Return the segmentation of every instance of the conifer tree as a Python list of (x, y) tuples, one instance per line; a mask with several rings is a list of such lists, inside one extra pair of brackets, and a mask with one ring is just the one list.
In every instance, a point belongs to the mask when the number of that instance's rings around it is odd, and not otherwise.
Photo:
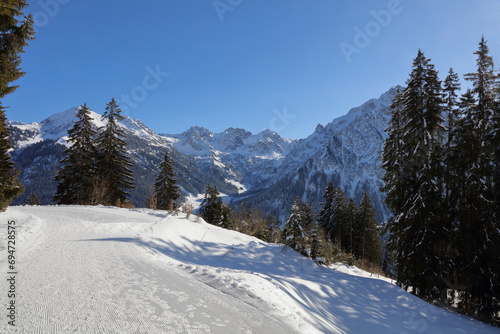
[(29, 4), (23, 0), (2, 0), (0, 7), (0, 181), (0, 211), (4, 211), (10, 201), (23, 193), (24, 188), (18, 179), (20, 173), (15, 171), (12, 161), (8, 152), (11, 147), (9, 140), (9, 133), (6, 122), (5, 111), (1, 101), (5, 96), (13, 92), (18, 86), (11, 86), (10, 84), (25, 75), (20, 66), (21, 60), (20, 55), (24, 50), (30, 40), (34, 39), (33, 20), (31, 16), (24, 16), (22, 23), (18, 19), (23, 16), (23, 11)]
[(457, 140), (461, 127), (461, 121), (463, 117), (459, 104), (457, 92), (461, 89), (458, 75), (450, 68), (449, 73), (444, 81), (443, 88), (444, 97), (443, 112), (446, 122), (446, 129), (445, 148), (443, 153), (444, 175), (443, 183), (445, 188), (444, 195), (444, 200), (443, 207), (445, 211), (443, 215), (445, 224), (448, 224), (448, 228), (451, 229), (453, 224), (456, 224), (457, 219), (456, 214), (458, 199), (456, 189), (460, 187), (461, 179), (457, 173), (457, 167), (460, 162), (460, 153), (457, 149)]
[(331, 210), (330, 225), (329, 229), (331, 234), (330, 235), (331, 239), (335, 241), (336, 246), (340, 249), (343, 249), (342, 238), (344, 231), (347, 230), (347, 199), (343, 191), (339, 186), (336, 191), (331, 205)]
[(9, 139), (9, 130), (6, 125), (6, 121), (3, 108), (0, 103), (0, 212), (5, 210), (11, 200), (19, 196), (24, 192), (24, 188), (18, 179), (20, 172), (14, 170), (14, 165), (8, 152), (11, 147)]
[(403, 94), (395, 98), (389, 137), (390, 141), (385, 145), (383, 166), (386, 170), (386, 189), (388, 193), (387, 205), (393, 210), (394, 218), (389, 224), (391, 231), (390, 247), (396, 249), (397, 275), (398, 281), (405, 286), (412, 285), (417, 293), (426, 296), (430, 294), (433, 287), (441, 288), (440, 272), (441, 258), (432, 256), (438, 247), (438, 239), (446, 237), (446, 230), (439, 224), (442, 199), (441, 179), (441, 153), (439, 149), (442, 132), (442, 98), (441, 85), (434, 67), (420, 49), (413, 63), (413, 68)]
[(125, 134), (123, 130), (119, 127), (118, 122), (125, 118), (121, 115), (121, 110), (113, 97), (106, 107), (105, 112), (101, 118), (107, 122), (106, 126), (99, 129), (99, 134), (97, 140), (98, 157), (96, 164), (98, 182), (104, 194), (101, 198), (102, 204), (110, 204), (115, 203), (118, 199), (123, 202), (128, 195), (127, 190), (133, 188), (133, 174), (130, 168), (132, 165), (126, 149)]
[(28, 4), (26, 0), (2, 0), (0, 7), (0, 99), (14, 91), (19, 86), (10, 86), (11, 83), (24, 76), (25, 74), (20, 67), (21, 60), (20, 55), (23, 52), (29, 41), (34, 39), (35, 31), (33, 27), (34, 23), (31, 14), (24, 17), (22, 22), (18, 21), (23, 15), (23, 10), (27, 8)]
[(289, 246), (293, 249), (301, 253), (305, 252), (305, 236), (303, 228), (304, 222), (304, 208), (303, 210), (304, 203), (298, 196), (292, 205), (290, 214), (284, 226), (283, 231), (283, 235), (284, 243)]
[(472, 88), (467, 99), (461, 145), (465, 150), (462, 166), (464, 173), (461, 192), (460, 219), (458, 227), (456, 248), (460, 250), (457, 263), (460, 268), (458, 274), (460, 284), (467, 287), (464, 307), (470, 312), (492, 319), (495, 309), (493, 296), (500, 282), (500, 272), (498, 266), (498, 246), (500, 242), (499, 222), (495, 212), (495, 153), (497, 149), (495, 145), (495, 90), (498, 84), (493, 68), (493, 62), (486, 41), (482, 36), (478, 50), (474, 53), (477, 57), (477, 72), (467, 74), (464, 78), (472, 83)]
[(357, 213), (358, 209), (353, 199), (349, 197), (349, 202), (346, 207), (344, 229), (343, 237), (342, 242), (343, 248), (345, 252), (352, 254), (354, 253), (354, 248), (356, 244), (357, 238), (359, 235), (356, 229), (357, 224), (356, 223), (357, 217)]
[(219, 226), (225, 228), (231, 228), (232, 210), (225, 204), (219, 196), (220, 194), (216, 186), (207, 185), (207, 188), (205, 193), (205, 197), (199, 210), (200, 214), (205, 221), (210, 224)]
[(332, 182), (329, 182), (327, 186), (324, 191), (323, 197), (326, 201), (320, 204), (320, 211), (318, 217), (318, 222), (329, 235), (330, 233), (332, 212), (332, 204), (334, 200), (335, 193), (335, 189)]
[(357, 211), (356, 220), (356, 234), (358, 236), (354, 255), (359, 259), (365, 260), (374, 265), (380, 267), (382, 262), (382, 244), (377, 228), (378, 224), (377, 223), (376, 213), (371, 201), (371, 200), (366, 192), (362, 198), (360, 205)]
[(175, 207), (177, 206), (176, 201), (179, 197), (179, 188), (175, 174), (173, 163), (169, 156), (168, 149), (165, 154), (164, 160), (160, 166), (160, 171), (156, 179), (155, 186), (156, 201), (156, 205), (157, 209), (164, 210), (168, 210), (171, 204)]
[(28, 198), (27, 203), (27, 205), (38, 206), (40, 205), (40, 201), (36, 194), (33, 191)]
[(57, 190), (53, 200), (59, 204), (67, 204), (88, 205), (92, 204), (92, 194), (96, 175), (95, 166), (95, 159), (97, 154), (97, 150), (94, 141), (95, 131), (92, 127), (91, 120), (90, 111), (85, 104), (78, 109), (73, 127), (68, 132), (68, 142), (71, 146), (65, 150), (66, 157), (60, 162), (62, 166), (55, 177), (58, 182)]

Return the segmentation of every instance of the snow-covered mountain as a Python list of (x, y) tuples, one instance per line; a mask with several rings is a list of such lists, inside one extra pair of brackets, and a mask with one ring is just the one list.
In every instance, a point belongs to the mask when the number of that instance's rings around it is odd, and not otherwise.
[[(343, 188), (347, 195), (359, 201), (364, 192), (369, 192), (381, 221), (387, 217), (387, 210), (383, 203), (383, 195), (379, 190), (383, 173), (380, 158), (386, 135), (384, 131), (390, 118), (389, 107), (397, 88), (392, 88), (377, 99), (372, 99), (361, 106), (353, 109), (346, 115), (336, 119), (325, 126), (318, 125), (314, 133), (305, 139), (293, 140), (283, 138), (271, 130), (265, 130), (255, 135), (243, 129), (230, 128), (220, 133), (216, 133), (201, 127), (193, 127), (180, 134), (158, 134), (139, 121), (127, 117), (120, 123), (127, 136), (126, 140), (134, 164), (133, 168), (136, 179), (136, 188), (131, 191), (131, 197), (136, 206), (144, 206), (166, 149), (173, 151), (179, 182), (186, 194), (195, 195), (203, 192), (207, 184), (216, 184), (221, 191), (237, 201), (245, 200), (250, 205), (255, 205), (282, 218), (286, 216), (293, 201), (298, 196), (317, 205), (322, 201), (323, 191), (328, 181)], [(67, 132), (72, 126), (77, 108), (73, 108), (63, 112), (55, 114), (41, 122), (27, 124), (10, 121), (11, 140), (14, 147), (12, 155), (22, 173), (27, 190), (25, 196), (14, 203), (22, 203), (33, 190), (45, 203), (49, 203), (56, 185), (52, 178), (59, 167), (57, 162), (61, 160), (66, 146)], [(105, 125), (99, 113), (92, 112), (94, 128)]]
[(288, 212), (290, 205), (297, 196), (316, 205), (323, 201), (322, 195), (328, 182), (332, 181), (335, 187), (340, 186), (348, 197), (353, 197), (358, 204), (365, 191), (369, 194), (381, 222), (388, 217), (388, 211), (383, 202), (384, 195), (380, 190), (382, 183), (383, 170), (381, 166), (381, 156), (386, 135), (385, 130), (390, 119), (389, 107), (396, 94), (397, 87), (393, 87), (377, 99), (371, 99), (359, 107), (351, 109), (347, 115), (337, 118), (326, 126), (318, 125), (314, 133), (308, 137), (291, 143), (290, 150), (276, 171), (275, 177), (269, 178), (252, 189), (244, 198), (249, 204), (258, 206), (267, 211), (271, 211), (284, 218)]
[(221, 173), (225, 173), (226, 181), (238, 186), (238, 193), (242, 193), (253, 186), (274, 176), (277, 169), (281, 164), (288, 153), (293, 142), (292, 140), (280, 137), (275, 131), (266, 130), (254, 135), (250, 132), (243, 129), (230, 128), (220, 133), (214, 133), (202, 127), (193, 127), (178, 135), (162, 135), (167, 141), (173, 145), (178, 152), (195, 157), (200, 166), (215, 166), (219, 168)]

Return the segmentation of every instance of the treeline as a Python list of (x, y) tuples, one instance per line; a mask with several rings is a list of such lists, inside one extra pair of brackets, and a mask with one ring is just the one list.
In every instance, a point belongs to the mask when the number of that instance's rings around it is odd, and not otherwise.
[(383, 154), (384, 179), (387, 196), (386, 202), (393, 214), (387, 225), (389, 236), (387, 247), (395, 265), (394, 270), (398, 283), (422, 298), (441, 301), (457, 306), (465, 313), (491, 323), (499, 324), (500, 298), (500, 76), (494, 72), (493, 61), (483, 36), (476, 52), (476, 72), (465, 75), (465, 79), (471, 86), (459, 97), (461, 88), (458, 75), (451, 68), (443, 83), (438, 79), (438, 72), (420, 50), (413, 63), (412, 71), (404, 89), (397, 94), (391, 107), (392, 115)]
[(254, 236), (267, 242), (282, 243), (317, 262), (327, 264), (339, 261), (347, 261), (351, 264), (356, 264), (372, 270), (380, 270), (382, 258), (382, 243), (378, 232), (376, 214), (368, 194), (364, 195), (358, 208), (351, 197), (348, 201), (340, 187), (336, 191), (330, 182), (324, 192), (325, 202), (321, 204), (321, 209), (319, 213), (314, 212), (312, 203), (303, 202), (301, 198), (297, 198), (291, 207), (291, 212), (282, 228), (279, 220), (271, 214), (266, 215), (258, 209), (249, 209), (244, 201), (233, 209), (223, 202), (216, 186), (208, 186), (199, 213), (208, 223)]

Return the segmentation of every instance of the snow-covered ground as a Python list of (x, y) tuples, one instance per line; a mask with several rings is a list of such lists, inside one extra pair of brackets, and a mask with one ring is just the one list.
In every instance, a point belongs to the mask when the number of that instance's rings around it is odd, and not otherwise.
[(60, 206), (56, 207), (12, 207), (0, 215), (0, 271), (7, 277), (7, 221), (16, 221), (16, 328), (8, 325), (7, 310), (9, 282), (3, 278), (0, 287), (2, 306), (0, 332), (39, 333), (355, 333), (500, 333), (498, 329), (429, 305), (395, 286), (386, 279), (375, 277), (358, 269), (339, 265), (325, 269), (281, 245), (267, 244), (255, 238), (215, 227), (194, 216), (172, 216), (163, 211), (141, 209), (133, 210), (99, 207)]

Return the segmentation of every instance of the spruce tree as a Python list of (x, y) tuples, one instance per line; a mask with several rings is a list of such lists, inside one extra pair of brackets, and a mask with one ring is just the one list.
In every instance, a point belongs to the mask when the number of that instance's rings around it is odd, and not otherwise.
[(390, 222), (391, 234), (390, 247), (396, 249), (397, 277), (400, 284), (415, 287), (414, 291), (424, 296), (434, 292), (442, 286), (441, 273), (441, 258), (433, 256), (439, 246), (438, 239), (446, 237), (446, 231), (440, 224), (442, 185), (440, 141), (442, 134), (442, 98), (441, 85), (434, 67), (420, 49), (413, 63), (413, 68), (404, 91), (394, 102), (393, 117), (399, 117), (391, 122), (389, 140), (384, 150), (383, 165), (386, 170), (385, 178), (388, 182), (385, 188), (388, 192), (388, 206), (393, 210), (394, 218)]
[(500, 272), (498, 266), (498, 246), (500, 242), (500, 226), (495, 211), (495, 198), (499, 198), (495, 193), (495, 155), (498, 148), (495, 144), (495, 120), (496, 114), (495, 93), (498, 83), (497, 78), (493, 70), (493, 60), (490, 55), (486, 40), (482, 37), (478, 50), (474, 53), (477, 57), (477, 72), (467, 74), (464, 78), (472, 83), (472, 88), (467, 99), (461, 145), (465, 151), (462, 166), (464, 173), (461, 192), (460, 219), (457, 234), (458, 264), (459, 270), (458, 275), (460, 284), (467, 287), (463, 307), (471, 313), (480, 315), (485, 318), (491, 319), (499, 305), (495, 306), (494, 296), (500, 281)]
[(382, 263), (382, 245), (380, 237), (378, 233), (376, 213), (371, 201), (371, 200), (366, 192), (362, 198), (361, 202), (356, 215), (356, 233), (358, 236), (354, 254), (359, 259), (365, 260), (374, 265), (380, 267)]
[(298, 196), (292, 205), (290, 214), (284, 226), (283, 231), (283, 237), (284, 243), (300, 253), (304, 253), (306, 246), (306, 238), (303, 227), (305, 218), (304, 215), (304, 203)]
[(9, 140), (9, 132), (6, 122), (5, 111), (1, 101), (5, 96), (13, 92), (18, 86), (12, 86), (11, 83), (24, 76), (25, 74), (20, 67), (21, 60), (20, 55), (24, 50), (30, 40), (34, 39), (33, 19), (30, 15), (26, 17), (26, 15), (21, 23), (18, 19), (23, 16), (23, 11), (28, 5), (27, 1), (19, 0), (2, 0), (0, 7), (0, 181), (0, 211), (4, 211), (11, 200), (22, 194), (24, 188), (18, 179), (20, 173), (15, 171), (14, 166), (8, 153), (11, 147)]
[(223, 202), (219, 196), (220, 194), (216, 186), (207, 185), (207, 188), (205, 193), (205, 197), (199, 210), (201, 216), (207, 223), (225, 228), (230, 228), (231, 226), (232, 212), (228, 205)]
[(5, 210), (12, 199), (19, 196), (24, 192), (24, 188), (18, 179), (20, 172), (14, 170), (14, 165), (8, 152), (11, 147), (9, 139), (9, 130), (6, 125), (6, 121), (3, 108), (0, 103), (0, 212)]
[(25, 74), (20, 67), (21, 60), (20, 55), (23, 52), (29, 41), (34, 39), (35, 31), (33, 27), (34, 23), (31, 14), (24, 17), (22, 22), (18, 21), (23, 15), (23, 11), (28, 5), (27, 1), (21, 0), (2, 0), (0, 7), (0, 99), (14, 91), (19, 86), (10, 86), (11, 83), (24, 76)]
[(40, 201), (37, 195), (33, 192), (32, 192), (28, 198), (27, 201), (27, 205), (37, 206), (40, 205)]
[(449, 73), (444, 81), (443, 86), (444, 99), (443, 100), (443, 116), (446, 121), (446, 132), (443, 156), (444, 172), (444, 177), (443, 181), (445, 189), (444, 192), (444, 201), (443, 206), (444, 210), (443, 219), (451, 230), (453, 224), (456, 224), (457, 220), (456, 214), (458, 199), (456, 189), (460, 187), (461, 179), (457, 173), (457, 167), (460, 162), (460, 153), (457, 149), (457, 141), (461, 127), (461, 123), (463, 116), (460, 107), (457, 93), (460, 89), (459, 76), (450, 68)]
[(331, 232), (330, 238), (335, 241), (335, 243), (339, 250), (343, 249), (342, 238), (344, 231), (347, 230), (347, 199), (343, 191), (339, 186), (336, 191), (331, 205), (331, 210), (330, 225), (329, 229)]
[(88, 205), (92, 204), (94, 181), (96, 177), (95, 162), (97, 151), (94, 141), (94, 137), (96, 132), (92, 127), (90, 111), (85, 104), (78, 109), (73, 127), (68, 132), (68, 142), (71, 146), (63, 152), (67, 155), (60, 162), (62, 166), (55, 177), (58, 182), (57, 190), (53, 200), (59, 204), (67, 204)]
[(331, 221), (332, 213), (332, 204), (334, 200), (335, 193), (335, 189), (332, 182), (329, 182), (327, 186), (324, 191), (323, 197), (326, 201), (320, 204), (320, 211), (318, 217), (318, 221), (325, 231), (330, 235), (332, 231), (330, 229), (332, 225)]
[(123, 130), (119, 127), (118, 122), (125, 118), (121, 115), (121, 110), (113, 97), (106, 107), (105, 112), (102, 117), (102, 120), (106, 121), (107, 125), (99, 129), (99, 134), (97, 140), (97, 144), (98, 156), (96, 164), (97, 174), (97, 183), (94, 185), (100, 188), (94, 190), (101, 193), (99, 197), (100, 204), (113, 204), (119, 199), (122, 203), (128, 195), (127, 190), (133, 188), (133, 182), (134, 180), (133, 173), (130, 168), (132, 165), (126, 149), (125, 134)]
[(164, 161), (160, 164), (160, 171), (157, 177), (154, 185), (155, 189), (156, 203), (156, 208), (162, 210), (168, 210), (172, 202), (173, 210), (177, 205), (176, 201), (179, 197), (179, 188), (175, 174), (173, 163), (169, 156), (168, 149), (165, 153)]
[(344, 230), (342, 241), (343, 248), (345, 252), (352, 254), (354, 253), (354, 248), (356, 244), (357, 238), (357, 233), (355, 229), (356, 227), (357, 213), (358, 209), (353, 199), (349, 197), (349, 201), (346, 207), (345, 217)]

